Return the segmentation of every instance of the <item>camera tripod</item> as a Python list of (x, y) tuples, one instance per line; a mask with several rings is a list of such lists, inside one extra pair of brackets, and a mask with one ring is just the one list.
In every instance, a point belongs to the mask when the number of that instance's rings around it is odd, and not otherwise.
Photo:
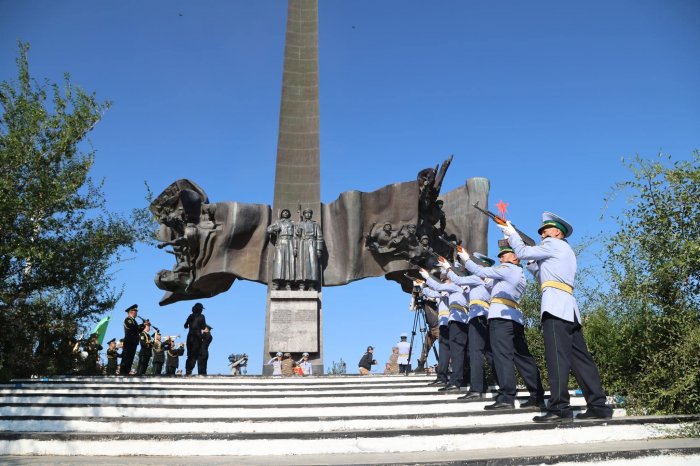
[[(419, 295), (415, 297), (415, 311), (408, 356), (407, 364), (410, 368), (414, 340), (418, 330), (421, 334), (421, 351), (425, 343), (425, 334), (428, 330), (427, 320), (425, 314), (425, 304), (422, 296)], [(438, 353), (433, 343), (431, 347), (434, 353), (435, 359), (438, 360)], [(429, 349), (426, 353), (426, 360), (429, 352)], [(405, 374), (408, 375), (408, 369)]]

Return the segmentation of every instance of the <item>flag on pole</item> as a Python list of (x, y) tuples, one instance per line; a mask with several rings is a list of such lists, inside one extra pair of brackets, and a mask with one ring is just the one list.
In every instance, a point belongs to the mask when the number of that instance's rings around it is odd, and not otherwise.
[(106, 332), (109, 323), (111, 318), (111, 315), (105, 317), (97, 323), (91, 333), (92, 334), (97, 332), (99, 344), (102, 345)]

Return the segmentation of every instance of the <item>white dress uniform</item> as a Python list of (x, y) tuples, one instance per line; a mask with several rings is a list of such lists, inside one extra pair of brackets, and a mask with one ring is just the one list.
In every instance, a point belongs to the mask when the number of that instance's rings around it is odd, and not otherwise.
[(438, 366), (436, 379), (432, 384), (447, 384), (449, 375), (450, 348), (449, 345), (449, 308), (448, 297), (426, 286), (421, 290), (424, 297), (434, 299), (438, 304), (439, 339), (438, 348)]
[[(558, 422), (572, 417), (568, 388), (568, 376), (571, 369), (580, 384), (589, 408), (583, 418), (609, 418), (612, 414), (611, 408), (605, 405), (605, 397), (598, 370), (586, 346), (581, 329), (579, 308), (573, 293), (573, 289), (577, 265), (575, 253), (566, 240), (546, 237), (539, 246), (526, 246), (516, 232), (508, 236), (508, 242), (521, 260), (529, 260), (528, 269), (540, 283), (542, 293), (541, 316), (545, 347), (545, 353), (551, 396), (547, 415), (535, 417), (536, 422)], [(573, 231), (571, 225), (560, 217), (550, 212), (544, 212), (542, 216), (543, 223), (538, 232), (551, 227), (559, 229), (567, 238)]]
[[(535, 361), (529, 350), (524, 334), (524, 317), (518, 307), (520, 299), (525, 289), (525, 279), (521, 266), (510, 263), (504, 263), (494, 267), (484, 267), (477, 264), (471, 259), (466, 261), (465, 267), (477, 277), (493, 279), (488, 316), (489, 335), (499, 387), (499, 391), (494, 404), (487, 407), (487, 409), (505, 409), (514, 407), (516, 391), (515, 367), (517, 367), (530, 394), (531, 404), (543, 404), (544, 394), (540, 374)], [(499, 255), (512, 251), (511, 247), (500, 248)]]
[(449, 313), (448, 322), (449, 345), (450, 363), (452, 368), (452, 372), (446, 386), (440, 389), (445, 391), (450, 390), (459, 390), (463, 383), (464, 365), (464, 361), (467, 349), (468, 329), (467, 325), (468, 321), (468, 290), (466, 291), (461, 287), (453, 283), (441, 283), (429, 277), (426, 280), (426, 285), (435, 291), (448, 293), (448, 299)]

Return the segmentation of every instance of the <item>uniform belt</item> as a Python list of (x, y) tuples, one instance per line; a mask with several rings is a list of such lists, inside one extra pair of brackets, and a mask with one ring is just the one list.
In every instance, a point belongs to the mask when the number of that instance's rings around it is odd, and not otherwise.
[(498, 297), (493, 297), (495, 298), (491, 298), (491, 303), (500, 303), (515, 309), (518, 309), (518, 303), (512, 300), (506, 298)]
[(544, 281), (541, 285), (541, 289), (543, 292), (545, 288), (555, 288), (566, 292), (573, 295), (573, 287), (565, 283), (560, 282), (556, 281)]
[(406, 354), (400, 354), (397, 356), (402, 357), (408, 357), (408, 356), (407, 352)]
[(489, 307), (489, 303), (485, 301), (481, 300), (471, 300), (469, 303), (470, 307), (472, 305), (478, 305), (483, 307), (484, 308), (488, 309)]
[(449, 305), (450, 309), (455, 309), (460, 312), (467, 313), (468, 311), (465, 307), (459, 304), (454, 303)]
[(448, 316), (449, 314), (449, 309), (447, 310), (443, 310), (439, 311), (439, 316)]

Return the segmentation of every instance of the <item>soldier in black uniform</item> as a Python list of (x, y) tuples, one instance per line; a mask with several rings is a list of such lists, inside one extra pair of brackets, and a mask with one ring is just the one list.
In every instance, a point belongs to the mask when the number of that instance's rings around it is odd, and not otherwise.
[(106, 375), (118, 375), (117, 370), (117, 358), (121, 357), (116, 346), (116, 338), (114, 338), (108, 342), (108, 348), (106, 352), (107, 360)]
[(140, 343), (139, 362), (137, 371), (137, 375), (145, 375), (147, 369), (152, 356), (153, 340), (149, 333), (151, 326), (150, 321), (148, 319), (143, 323), (144, 327), (139, 336)]
[(139, 334), (144, 328), (143, 324), (139, 325), (135, 319), (138, 312), (138, 306), (135, 304), (126, 309), (128, 315), (124, 321), (124, 329), (125, 335), (123, 341), (122, 360), (120, 370), (120, 375), (127, 375), (130, 373), (137, 347), (139, 343)]
[(85, 345), (85, 350), (87, 354), (85, 362), (85, 371), (86, 375), (96, 375), (98, 372), (97, 366), (99, 358), (99, 352), (104, 348), (99, 343), (97, 333), (93, 333)]
[(161, 342), (161, 334), (157, 330), (154, 337), (153, 346), (153, 375), (161, 375), (163, 367), (165, 360), (165, 351), (170, 349), (169, 339), (165, 342)]
[(170, 349), (166, 351), (167, 358), (166, 365), (166, 375), (174, 376), (179, 365), (179, 356), (182, 356), (184, 353), (184, 344), (180, 343), (178, 347), (175, 347), (175, 343), (174, 340), (166, 340), (166, 343), (169, 343)]
[(210, 344), (213, 339), (211, 333), (212, 327), (206, 324), (202, 331), (202, 342), (199, 355), (198, 364), (198, 375), (207, 375), (207, 364), (209, 355), (208, 350)]
[(184, 329), (189, 329), (187, 337), (187, 356), (185, 369), (187, 376), (191, 374), (193, 369), (199, 358), (199, 355), (202, 342), (202, 330), (206, 325), (205, 317), (201, 314), (205, 307), (200, 303), (195, 303), (192, 309), (192, 313), (188, 317), (184, 325)]

